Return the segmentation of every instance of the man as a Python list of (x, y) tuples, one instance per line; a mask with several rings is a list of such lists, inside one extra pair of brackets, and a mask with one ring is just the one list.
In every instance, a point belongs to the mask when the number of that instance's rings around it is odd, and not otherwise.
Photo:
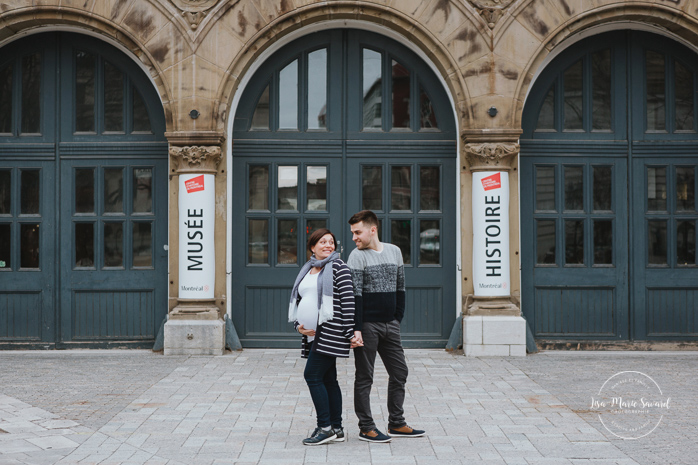
[[(400, 323), (403, 319), (405, 307), (405, 284), (403, 258), (400, 249), (395, 245), (381, 242), (378, 238), (378, 219), (372, 211), (364, 210), (353, 215), (349, 221), (354, 241), (357, 247), (350, 255), (347, 263), (353, 279), (355, 302), (355, 338), (353, 343), (356, 371), (354, 394), (355, 411), (359, 421), (359, 439), (370, 442), (390, 442), (393, 437), (417, 437), (425, 435), (425, 431), (413, 429), (405, 423), (403, 407), (408, 370), (400, 338)], [(370, 406), (370, 392), (372, 387), (376, 352), (380, 356), (389, 375), (388, 396), (387, 406), (389, 414), (388, 435), (378, 430), (372, 416)]]

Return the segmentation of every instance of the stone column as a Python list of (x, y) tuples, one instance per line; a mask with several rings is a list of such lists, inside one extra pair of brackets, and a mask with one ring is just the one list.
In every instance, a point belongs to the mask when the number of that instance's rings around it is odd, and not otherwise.
[[(222, 137), (213, 139), (195, 135), (186, 137), (170, 135), (169, 142), (171, 191), (170, 202), (170, 299), (177, 302), (170, 310), (164, 330), (164, 355), (222, 355), (225, 349), (225, 325), (222, 312), (216, 304), (217, 285), (222, 285), (216, 277), (216, 258), (222, 260), (224, 248), (215, 243), (214, 235), (216, 219), (216, 178), (222, 157), (221, 149)], [(217, 145), (178, 145), (187, 142), (215, 142)]]
[(462, 133), (466, 168), (470, 173), (472, 183), (471, 212), (472, 218), (473, 240), (471, 244), (464, 243), (464, 251), (472, 245), (473, 282), (473, 294), (468, 295), (464, 306), (463, 329), (463, 348), (466, 356), (526, 356), (526, 325), (518, 305), (519, 299), (518, 220), (519, 202), (518, 198), (517, 157), (519, 150), (518, 138), (520, 130), (491, 130), (467, 130)]

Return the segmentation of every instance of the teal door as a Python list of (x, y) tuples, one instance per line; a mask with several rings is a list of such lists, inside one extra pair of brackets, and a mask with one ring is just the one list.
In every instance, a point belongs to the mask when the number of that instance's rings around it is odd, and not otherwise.
[(233, 148), (233, 214), (237, 220), (232, 223), (232, 317), (243, 344), (250, 347), (295, 347), (299, 340), (286, 320), (290, 290), (301, 265), (307, 260), (306, 244), (309, 233), (320, 227), (328, 227), (336, 234), (344, 260), (354, 247), (346, 220), (354, 213), (364, 208), (374, 210), (381, 221), (380, 237), (401, 247), (406, 264), (407, 306), (402, 335), (407, 346), (444, 347), (456, 316), (456, 192), (456, 134), (448, 100), (438, 80), (419, 58), (395, 42), (365, 31), (343, 30), (311, 34), (285, 47), (268, 60), (253, 77), (241, 100), (236, 117)]
[(166, 180), (167, 160), (118, 158), (116, 153), (107, 160), (66, 160), (62, 161), (61, 198), (71, 202), (64, 206), (60, 233), (65, 242), (60, 251), (61, 292), (60, 309), (72, 309), (61, 313), (60, 329), (63, 341), (125, 341), (152, 340), (157, 330), (155, 317), (161, 315), (166, 303), (161, 299), (162, 269), (166, 267), (166, 252), (162, 246), (168, 242), (165, 221), (156, 214), (166, 210), (166, 186), (159, 186)]
[(111, 344), (138, 346), (153, 342), (157, 323), (166, 315), (167, 231), (167, 146), (164, 140), (164, 117), (159, 100), (146, 77), (127, 57), (95, 39), (68, 33), (47, 33), (21, 39), (0, 50), (0, 243), (0, 345), (37, 347), (100, 346)]
[[(343, 228), (340, 216), (330, 213), (342, 210), (341, 199), (341, 158), (325, 156), (315, 158), (294, 156), (250, 157), (234, 157), (234, 186), (246, 185), (246, 194), (234, 196), (233, 210), (244, 213), (234, 224), (233, 244), (239, 244), (233, 256), (233, 269), (244, 271), (236, 275), (234, 294), (234, 312), (236, 329), (247, 347), (285, 346), (274, 341), (284, 342), (290, 332), (286, 316), (290, 297), (290, 284), (294, 282), (300, 266), (309, 258), (305, 245), (308, 237), (314, 230), (325, 227), (338, 232)], [(337, 236), (341, 247), (345, 243)]]
[[(530, 246), (523, 248), (522, 279), (528, 292), (524, 297), (526, 315), (532, 322), (535, 335), (540, 338), (570, 337), (602, 339), (616, 339), (628, 336), (628, 320), (627, 175), (626, 160), (621, 157), (570, 157), (554, 160), (549, 157), (527, 157), (521, 164), (521, 197), (534, 204), (531, 214), (522, 218), (522, 227), (526, 232), (524, 238)], [(530, 289), (531, 282), (536, 284)]]
[(432, 153), (413, 153), (411, 157), (400, 156), (390, 157), (376, 153), (375, 156), (350, 158), (347, 171), (349, 179), (359, 179), (360, 192), (347, 196), (348, 212), (370, 209), (376, 213), (381, 224), (379, 230), (381, 240), (398, 245), (402, 251), (405, 268), (406, 290), (406, 316), (402, 323), (403, 338), (414, 341), (417, 346), (443, 347), (454, 322), (454, 314), (451, 310), (452, 298), (447, 292), (456, 292), (448, 284), (453, 281), (455, 273), (455, 249), (450, 248), (456, 240), (451, 213), (455, 211), (455, 196), (448, 194), (455, 192), (455, 176), (451, 175), (452, 161), (445, 152), (443, 158), (433, 157)]
[(692, 340), (698, 336), (694, 321), (697, 317), (698, 269), (695, 254), (696, 230), (696, 167), (698, 163), (698, 127), (695, 120), (698, 66), (694, 53), (665, 38), (637, 32), (615, 32), (582, 41), (559, 56), (535, 85), (524, 110), (524, 132), (521, 143), (522, 255), (522, 306), (536, 337), (547, 340)]
[(634, 205), (633, 229), (640, 236), (636, 239), (637, 251), (633, 269), (635, 277), (635, 300), (646, 309), (635, 321), (635, 334), (648, 339), (681, 339), (698, 335), (698, 270), (696, 266), (696, 222), (698, 218), (695, 202), (698, 161), (697, 157), (653, 157), (635, 159), (633, 178), (635, 192), (643, 194)]
[(54, 317), (52, 312), (43, 310), (52, 307), (55, 289), (55, 245), (47, 231), (54, 231), (56, 227), (56, 217), (52, 206), (53, 192), (49, 187), (54, 176), (54, 167), (51, 162), (35, 160), (7, 160), (7, 156), (0, 167), (0, 344), (9, 341), (29, 343), (53, 340)]

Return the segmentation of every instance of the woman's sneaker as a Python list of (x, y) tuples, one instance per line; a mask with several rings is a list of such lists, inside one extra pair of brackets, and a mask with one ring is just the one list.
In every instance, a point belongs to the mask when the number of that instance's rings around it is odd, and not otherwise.
[(337, 437), (333, 429), (331, 429), (324, 431), (320, 428), (316, 428), (310, 437), (303, 440), (302, 443), (309, 446), (321, 445), (333, 441)]
[(366, 432), (361, 431), (359, 435), (359, 439), (364, 441), (378, 443), (386, 443), (391, 441), (392, 439), (391, 437), (384, 434), (378, 430), (374, 429)]
[(392, 429), (394, 428), (389, 428), (388, 433), (391, 437), (420, 437), (425, 435), (425, 430), (416, 430), (406, 425), (399, 428)]
[(333, 428), (333, 432), (335, 433), (336, 437), (331, 441), (334, 442), (344, 442), (346, 439), (344, 428), (340, 427), (338, 428)]

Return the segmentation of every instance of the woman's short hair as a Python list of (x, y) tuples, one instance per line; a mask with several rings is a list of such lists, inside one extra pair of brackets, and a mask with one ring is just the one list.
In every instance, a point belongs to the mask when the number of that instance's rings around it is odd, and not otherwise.
[(369, 210), (363, 210), (356, 213), (349, 219), (348, 223), (352, 226), (362, 221), (364, 225), (369, 227), (374, 226), (379, 227), (379, 223), (378, 219), (376, 215), (373, 211)]
[(325, 228), (320, 228), (311, 233), (308, 239), (307, 246), (308, 251), (312, 252), (311, 248), (316, 245), (323, 236), (330, 234), (336, 247), (337, 242), (335, 237), (333, 233), (329, 229)]

